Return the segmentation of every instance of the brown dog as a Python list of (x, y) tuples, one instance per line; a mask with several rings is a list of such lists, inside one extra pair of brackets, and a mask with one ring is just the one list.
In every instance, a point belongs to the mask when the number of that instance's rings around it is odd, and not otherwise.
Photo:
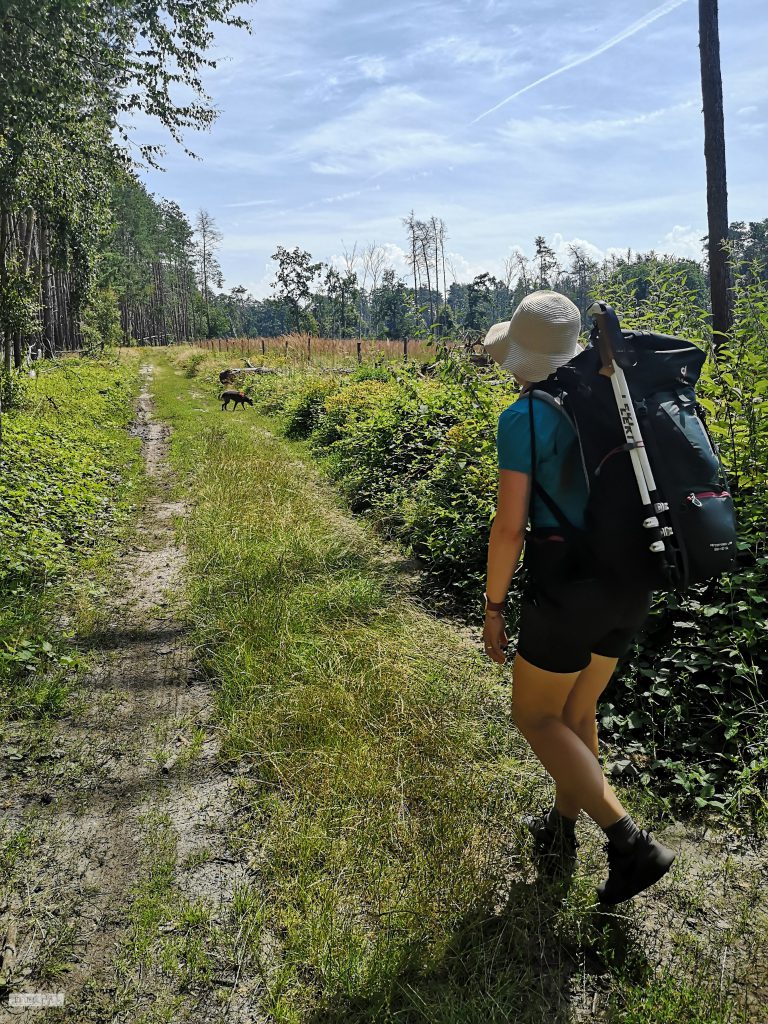
[(219, 396), (222, 403), (222, 410), (226, 410), (229, 406), (229, 402), (233, 400), (233, 411), (237, 408), (239, 403), (244, 408), (245, 404), (253, 406), (253, 401), (245, 393), (232, 390), (226, 390)]

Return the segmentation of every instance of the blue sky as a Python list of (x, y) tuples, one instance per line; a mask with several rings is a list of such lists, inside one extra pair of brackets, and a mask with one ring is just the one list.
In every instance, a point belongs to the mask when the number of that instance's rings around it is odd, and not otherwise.
[[(221, 115), (209, 132), (186, 135), (187, 145), (203, 159), (194, 161), (169, 142), (163, 172), (141, 172), (151, 192), (176, 200), (191, 217), (202, 206), (213, 215), (224, 234), (220, 257), (227, 288), (242, 284), (262, 298), (274, 274), (270, 256), (278, 244), (307, 248), (316, 259), (339, 261), (343, 247), (375, 241), (386, 246), (390, 263), (405, 275), (403, 218), (412, 208), (419, 217), (441, 216), (446, 221), (451, 262), (460, 281), (486, 269), (497, 273), (515, 248), (531, 255), (534, 236), (542, 234), (563, 254), (575, 239), (596, 256), (628, 248), (699, 256), (706, 215), (696, 0), (388, 0), (262, 0), (248, 9), (254, 32), (218, 31), (215, 52), (220, 67), (205, 74), (206, 87)], [(768, 5), (762, 0), (728, 0), (720, 5), (730, 219), (767, 218), (768, 94)], [(166, 142), (149, 121), (135, 121), (136, 140)]]

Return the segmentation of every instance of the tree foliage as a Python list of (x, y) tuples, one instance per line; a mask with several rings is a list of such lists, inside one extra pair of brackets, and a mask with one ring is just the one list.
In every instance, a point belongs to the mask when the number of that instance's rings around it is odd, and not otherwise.
[[(110, 201), (114, 187), (134, 164), (133, 147), (141, 159), (156, 165), (163, 148), (131, 140), (130, 114), (140, 112), (156, 120), (180, 143), (185, 128), (207, 128), (217, 115), (202, 87), (202, 69), (216, 65), (207, 54), (216, 24), (248, 27), (234, 12), (235, 0), (207, 0), (194, 4), (178, 0), (5, 0), (0, 11), (0, 326), (7, 368), (20, 364), (25, 337), (38, 332), (48, 355), (58, 347), (76, 348), (82, 343), (81, 312), (91, 289), (96, 286), (102, 246), (111, 228)], [(162, 294), (162, 280), (153, 285)]]

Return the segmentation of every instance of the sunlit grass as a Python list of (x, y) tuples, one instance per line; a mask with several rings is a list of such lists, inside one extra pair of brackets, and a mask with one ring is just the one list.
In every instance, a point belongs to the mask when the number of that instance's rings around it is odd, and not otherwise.
[[(238, 767), (236, 825), (230, 841), (249, 866), (252, 877), (237, 892), (232, 911), (247, 945), (247, 969), (265, 984), (264, 1008), (279, 1022), (336, 1021), (542, 1022), (571, 1020), (574, 1002), (613, 1024), (683, 1020), (737, 1022), (736, 997), (750, 953), (765, 934), (765, 918), (759, 915), (759, 870), (749, 869), (749, 885), (735, 895), (726, 876), (696, 882), (685, 857), (650, 897), (607, 914), (595, 907), (594, 885), (606, 870), (597, 829), (584, 829), (580, 863), (570, 888), (537, 881), (520, 813), (547, 799), (543, 771), (510, 727), (508, 677), (414, 600), (371, 527), (345, 514), (340, 499), (318, 479), (304, 448), (278, 439), (252, 410), (226, 415), (166, 360), (154, 354), (159, 411), (174, 425), (173, 460), (192, 511), (185, 527), (198, 656), (215, 686), (222, 758)], [(722, 933), (702, 912), (726, 905), (734, 908), (727, 941), (742, 951), (722, 965)], [(693, 936), (685, 917), (702, 914), (702, 930)]]

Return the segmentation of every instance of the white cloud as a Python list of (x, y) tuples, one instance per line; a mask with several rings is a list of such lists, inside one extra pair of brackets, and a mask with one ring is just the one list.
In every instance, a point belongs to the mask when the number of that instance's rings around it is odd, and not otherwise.
[(675, 225), (664, 237), (658, 248), (663, 252), (683, 258), (698, 260), (702, 259), (702, 238), (706, 233), (706, 228), (693, 228), (689, 225)]
[(309, 168), (316, 174), (333, 176), (334, 175), (344, 175), (350, 172), (348, 165), (342, 161), (335, 161), (329, 160), (327, 161), (310, 161)]
[(539, 116), (511, 119), (497, 130), (497, 135), (517, 147), (524, 145), (544, 146), (548, 144), (571, 145), (580, 142), (591, 145), (596, 138), (604, 139), (636, 134), (648, 127), (667, 120), (679, 121), (682, 114), (695, 106), (692, 100), (651, 111), (617, 117), (593, 117), (587, 122), (580, 115), (565, 119)]
[(223, 204), (223, 208), (244, 208), (275, 205), (277, 203), (277, 199), (255, 199), (241, 202)]
[(322, 197), (297, 206), (293, 206), (280, 212), (287, 216), (291, 215), (298, 211), (303, 211), (340, 203), (349, 202), (365, 194), (380, 191), (381, 185), (376, 185), (364, 188), (333, 195)]
[(243, 284), (247, 291), (257, 299), (262, 300), (275, 294), (271, 286), (275, 276), (275, 264), (271, 261), (264, 265), (264, 274), (259, 278), (244, 281)]
[(739, 126), (739, 133), (743, 136), (750, 138), (758, 138), (766, 134), (766, 130), (768, 129), (768, 123), (762, 122), (756, 123), (743, 124)]
[(427, 43), (411, 54), (410, 62), (416, 65), (431, 58), (445, 58), (456, 66), (478, 66), (496, 77), (505, 77), (514, 71), (518, 73), (530, 64), (530, 60), (523, 60), (510, 44), (511, 38), (521, 35), (520, 30), (511, 26), (507, 33), (504, 46), (491, 45), (469, 37), (456, 35), (439, 37)]
[(384, 87), (367, 96), (350, 111), (319, 125), (294, 143), (294, 156), (306, 158), (313, 172), (326, 175), (369, 174), (375, 176), (397, 168), (419, 169), (420, 165), (464, 164), (476, 160), (482, 148), (479, 144), (468, 144), (453, 138), (438, 127), (441, 108), (435, 101), (428, 99), (410, 87), (397, 85)]
[(601, 262), (606, 256), (607, 252), (590, 241), (577, 237), (566, 240), (560, 232), (554, 234), (550, 243), (562, 265), (567, 265), (571, 258), (571, 246), (578, 248), (589, 258)]
[(346, 59), (345, 63), (353, 68), (361, 78), (379, 83), (383, 82), (389, 75), (388, 62), (386, 58), (379, 56), (364, 55), (362, 56), (350, 57)]

